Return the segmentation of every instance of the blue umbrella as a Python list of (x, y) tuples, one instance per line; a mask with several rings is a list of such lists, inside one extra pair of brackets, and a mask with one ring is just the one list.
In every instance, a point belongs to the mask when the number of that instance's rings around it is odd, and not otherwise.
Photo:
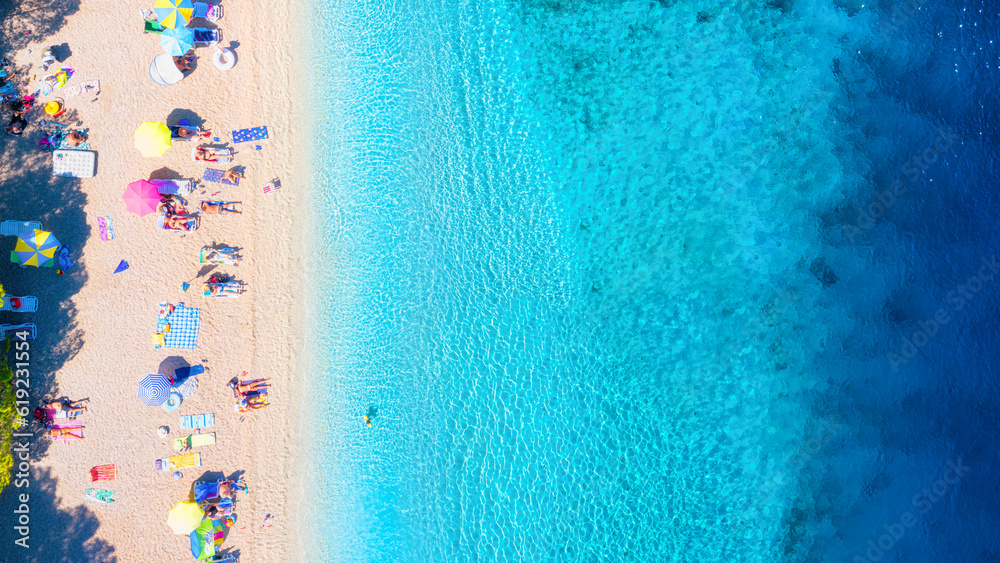
[(167, 401), (170, 395), (171, 384), (168, 378), (161, 374), (150, 374), (141, 380), (139, 384), (138, 396), (147, 406), (158, 406)]
[(173, 56), (181, 56), (192, 49), (194, 41), (194, 30), (186, 27), (178, 27), (164, 30), (160, 35), (161, 39), (161, 46), (166, 54)]

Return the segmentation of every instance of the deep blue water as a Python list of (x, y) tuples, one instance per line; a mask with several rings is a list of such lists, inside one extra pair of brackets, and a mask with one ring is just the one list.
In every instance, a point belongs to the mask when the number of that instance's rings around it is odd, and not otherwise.
[(714, 6), (692, 2), (446, 1), (349, 2), (318, 0), (315, 9), (317, 119), (315, 197), (319, 216), (322, 306), (316, 314), (317, 367), (309, 398), (328, 405), (310, 456), (311, 554), (320, 561), (1000, 561), (997, 543), (997, 298), (1000, 281), (995, 194), (1000, 8), (982, 4), (792, 1)]

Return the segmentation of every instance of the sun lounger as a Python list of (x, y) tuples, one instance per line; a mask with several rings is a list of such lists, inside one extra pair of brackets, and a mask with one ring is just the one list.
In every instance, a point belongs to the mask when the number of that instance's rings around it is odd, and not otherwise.
[(7, 220), (0, 223), (0, 235), (7, 236), (15, 236), (28, 235), (32, 234), (34, 230), (42, 230), (42, 224), (37, 221), (21, 221)]
[(194, 185), (192, 181), (187, 179), (173, 179), (169, 180), (149, 180), (157, 189), (159, 194), (164, 195), (170, 195), (187, 196), (193, 191)]
[(53, 153), (52, 175), (60, 177), (87, 178), (91, 178), (96, 175), (97, 157), (97, 153), (93, 151), (79, 150), (55, 150)]
[[(217, 283), (207, 283), (207, 287), (204, 292), (204, 295), (209, 297), (224, 298), (232, 298), (239, 297), (244, 291), (242, 282), (238, 281), (227, 281), (229, 282)], [(213, 286), (218, 286), (220, 290), (216, 293), (212, 293), (211, 288)], [(227, 291), (231, 288), (235, 288), (237, 292)]]
[(35, 312), (37, 309), (37, 298), (33, 296), (14, 297), (16, 296), (5, 295), (2, 300), (2, 304), (0, 304), (0, 311), (29, 312)]
[(36, 325), (29, 323), (25, 324), (13, 325), (0, 325), (0, 334), (2, 336), (1, 340), (5, 339), (12, 334), (18, 340), (35, 339), (37, 330)]
[(189, 429), (206, 428), (214, 426), (214, 414), (201, 414), (199, 415), (185, 415), (180, 417), (180, 429)]
[[(20, 264), (21, 262), (20, 258), (15, 251), (11, 251), (10, 257), (10, 261), (16, 264)], [(41, 267), (51, 267), (55, 265), (55, 258), (53, 258), (48, 260), (44, 263), (39, 266)]]
[(232, 139), (234, 143), (238, 143), (249, 142), (267, 139), (268, 137), (268, 130), (266, 126), (258, 127), (232, 131)]
[(193, 448), (214, 445), (216, 442), (216, 433), (209, 433), (207, 434), (195, 434), (180, 438), (175, 439), (173, 443), (175, 451), (184, 451)]
[[(236, 264), (240, 261), (240, 257), (236, 248), (224, 247), (217, 247), (219, 248), (203, 247), (199, 253), (199, 263), (204, 264), (208, 263), (213, 264)], [(213, 252), (217, 255), (212, 259), (205, 258)]]
[(193, 28), (194, 34), (194, 46), (209, 46), (218, 43), (222, 41), (222, 35), (221, 30), (217, 29), (197, 28)]
[(194, 220), (187, 223), (191, 226), (188, 228), (172, 228), (167, 226), (166, 221), (166, 214), (164, 213), (159, 215), (157, 226), (163, 230), (179, 232), (192, 232), (197, 230), (199, 221), (197, 216), (183, 216), (184, 218)]
[(223, 14), (221, 5), (212, 5), (202, 2), (195, 2), (193, 5), (193, 9), (192, 18), (203, 18), (209, 21), (215, 21), (220, 20)]
[(91, 482), (102, 481), (112, 481), (116, 480), (117, 472), (115, 464), (106, 464), (91, 468), (90, 475)]
[(234, 183), (223, 179), (225, 172), (217, 169), (207, 168), (202, 176), (204, 180), (215, 183), (221, 183), (224, 185), (237, 186), (239, 185), (239, 181), (238, 177)]
[[(221, 149), (206, 149), (203, 147), (196, 147), (192, 149), (191, 157), (194, 162), (206, 162), (220, 164), (227, 164), (233, 160), (233, 153), (232, 149), (225, 148)], [(206, 150), (213, 150), (217, 159), (213, 160), (201, 159), (197, 158), (199, 149)]]
[(172, 471), (196, 467), (200, 467), (202, 463), (200, 453), (193, 453), (183, 454), (159, 459), (154, 462), (155, 471)]
[(112, 498), (115, 492), (101, 489), (86, 488), (84, 494), (84, 499), (91, 500), (107, 504), (113, 504), (116, 500)]

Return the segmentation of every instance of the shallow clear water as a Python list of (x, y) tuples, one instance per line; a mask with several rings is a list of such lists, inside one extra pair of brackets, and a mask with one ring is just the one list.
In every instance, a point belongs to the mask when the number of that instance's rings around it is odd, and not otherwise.
[[(975, 384), (957, 380), (956, 362), (990, 372), (987, 329), (972, 352), (961, 334), (986, 325), (996, 291), (982, 291), (963, 313), (945, 297), (991, 256), (989, 221), (962, 219), (963, 232), (952, 234), (963, 191), (989, 175), (988, 147), (969, 124), (989, 122), (982, 106), (965, 114), (930, 100), (971, 88), (942, 71), (919, 87), (905, 82), (915, 68), (934, 68), (952, 45), (962, 46), (962, 67), (992, 60), (974, 51), (990, 39), (961, 31), (978, 20), (953, 8), (894, 19), (892, 8), (805, 1), (782, 9), (745, 4), (713, 9), (687, 2), (441, 2), (352, 3), (324, 0), (315, 6), (319, 100), (317, 202), (321, 222), (324, 304), (318, 313), (319, 362), (311, 397), (330, 404), (311, 467), (316, 556), (325, 561), (842, 561), (861, 556), (909, 510), (918, 522), (878, 555), (880, 560), (979, 560), (996, 550), (988, 532), (997, 517), (964, 487), (985, 475), (997, 452), (940, 422), (966, 416), (968, 424), (997, 426), (988, 416), (957, 415), (984, 389), (997, 396), (989, 373)], [(961, 322), (947, 322), (914, 360), (894, 366), (888, 355), (942, 306)], [(935, 482), (953, 460), (980, 461), (923, 514), (912, 497)], [(899, 177), (907, 189), (868, 222), (856, 216)], [(922, 175), (900, 172), (901, 162), (936, 145)], [(970, 216), (991, 214), (993, 200), (968, 195), (979, 204)], [(927, 404), (943, 388), (952, 398), (947, 406)], [(956, 546), (971, 529), (984, 534)]]

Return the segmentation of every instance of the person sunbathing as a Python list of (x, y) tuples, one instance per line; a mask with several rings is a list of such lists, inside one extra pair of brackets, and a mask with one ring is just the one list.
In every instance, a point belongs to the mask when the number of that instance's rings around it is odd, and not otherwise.
[(217, 283), (205, 282), (204, 289), (207, 293), (213, 296), (237, 295), (242, 292), (242, 284), (232, 282), (222, 283)]
[(228, 162), (232, 160), (232, 155), (230, 149), (217, 149), (198, 147), (193, 152), (193, 158), (195, 161), (208, 162)]
[(229, 387), (241, 395), (245, 395), (251, 392), (269, 388), (271, 386), (267, 382), (272, 378), (267, 378), (262, 380), (244, 384), (240, 382), (240, 378), (247, 376), (247, 372), (242, 372), (239, 378), (233, 378), (229, 383)]
[(180, 125), (169, 127), (173, 139), (188, 140), (199, 138), (206, 138), (211, 137), (211, 131), (201, 131), (201, 130)]
[(54, 428), (46, 431), (44, 435), (52, 439), (59, 438), (82, 440), (82, 436), (73, 433), (78, 430), (82, 431), (84, 427), (71, 428)]
[(20, 136), (23, 134), (24, 130), (27, 125), (27, 121), (22, 117), (14, 115), (5, 131), (12, 136)]
[(75, 417), (87, 411), (87, 407), (85, 405), (89, 403), (89, 399), (85, 399), (78, 401), (67, 402), (60, 400), (50, 402), (42, 405), (42, 408), (49, 410), (53, 410), (57, 413), (65, 412), (68, 417)]
[(180, 215), (182, 216), (186, 214), (186, 210), (183, 199), (175, 195), (170, 194), (166, 194), (161, 196), (161, 201), (157, 207), (157, 211), (161, 213), (165, 213), (169, 215)]
[(242, 210), (237, 208), (238, 205), (241, 209), (242, 202), (216, 202), (202, 201), (201, 206), (201, 211), (205, 213), (214, 214), (241, 214)]
[(68, 145), (73, 147), (77, 147), (87, 139), (77, 130), (72, 130), (66, 135), (65, 140)]
[(225, 172), (222, 178), (222, 182), (228, 182), (232, 184), (237, 184), (238, 180), (244, 178), (244, 173), (236, 169), (230, 169)]
[(236, 250), (231, 248), (220, 249), (218, 250), (206, 247), (207, 251), (204, 255), (204, 261), (208, 263), (238, 263), (239, 258)]
[(184, 72), (192, 69), (192, 64), (194, 61), (194, 55), (193, 51), (189, 51), (189, 52), (182, 56), (177, 56), (173, 57), (175, 65), (179, 71)]
[(194, 225), (196, 218), (187, 216), (169, 214), (165, 216), (164, 224), (166, 228), (178, 230), (190, 230)]

